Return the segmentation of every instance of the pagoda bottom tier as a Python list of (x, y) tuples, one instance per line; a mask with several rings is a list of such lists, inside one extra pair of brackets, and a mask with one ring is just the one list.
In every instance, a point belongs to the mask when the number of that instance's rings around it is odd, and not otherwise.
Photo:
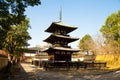
[(52, 61), (50, 60), (61, 61), (71, 61), (71, 54), (56, 54), (52, 55), (47, 55), (49, 56), (48, 59), (48, 60)]
[(80, 50), (76, 49), (69, 48), (57, 47), (51, 47), (43, 51), (46, 52), (47, 52), (49, 56), (49, 59), (47, 60), (51, 60), (52, 62), (52, 60), (57, 61), (71, 61), (71, 56), (73, 52), (78, 52)]

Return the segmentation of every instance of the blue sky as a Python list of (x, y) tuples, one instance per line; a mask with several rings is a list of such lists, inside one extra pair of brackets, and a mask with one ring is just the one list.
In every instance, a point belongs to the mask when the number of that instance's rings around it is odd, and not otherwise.
[[(44, 45), (46, 44), (42, 41), (45, 39), (51, 34), (44, 32), (51, 24), (52, 22), (56, 22), (59, 21), (59, 17), (60, 7), (62, 7), (62, 21), (65, 23), (76, 26), (79, 28), (69, 34), (72, 36), (77, 37), (81, 39), (85, 34), (90, 34), (91, 36), (95, 36), (99, 31), (99, 30), (105, 22), (106, 18), (112, 14), (113, 13), (118, 12), (116, 11), (120, 10), (120, 0), (41, 0), (41, 5), (33, 7), (29, 7), (27, 8), (25, 13), (30, 20), (30, 24), (32, 28), (30, 29), (29, 30), (30, 35), (32, 38), (33, 39), (29, 40), (30, 47), (33, 47), (37, 45)], [(73, 47), (77, 47), (78, 45), (79, 40), (77, 41), (70, 44), (68, 44), (72, 46)]]

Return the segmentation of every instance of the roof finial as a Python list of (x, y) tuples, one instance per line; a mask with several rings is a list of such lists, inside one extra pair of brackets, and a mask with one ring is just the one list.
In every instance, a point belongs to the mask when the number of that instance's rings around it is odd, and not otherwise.
[(62, 7), (60, 7), (60, 11), (59, 16), (60, 21), (62, 21)]

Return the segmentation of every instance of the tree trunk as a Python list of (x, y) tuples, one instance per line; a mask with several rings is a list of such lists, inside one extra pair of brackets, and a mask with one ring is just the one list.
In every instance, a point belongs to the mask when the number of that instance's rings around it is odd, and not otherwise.
[(89, 51), (87, 49), (87, 55), (89, 55)]

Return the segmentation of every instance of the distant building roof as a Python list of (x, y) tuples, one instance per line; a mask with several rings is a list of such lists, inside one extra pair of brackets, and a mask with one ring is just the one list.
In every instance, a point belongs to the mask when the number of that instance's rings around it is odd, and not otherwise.
[(35, 53), (39, 51), (40, 53), (41, 49), (40, 47), (29, 47), (31, 48), (26, 48), (25, 52), (30, 53)]
[(39, 47), (31, 47), (26, 49), (30, 50), (41, 50), (41, 48)]
[(0, 58), (1, 57), (7, 58), (8, 57), (2, 54), (0, 54)]
[(0, 50), (0, 56), (3, 57), (8, 57), (9, 53), (8, 52), (4, 50)]

